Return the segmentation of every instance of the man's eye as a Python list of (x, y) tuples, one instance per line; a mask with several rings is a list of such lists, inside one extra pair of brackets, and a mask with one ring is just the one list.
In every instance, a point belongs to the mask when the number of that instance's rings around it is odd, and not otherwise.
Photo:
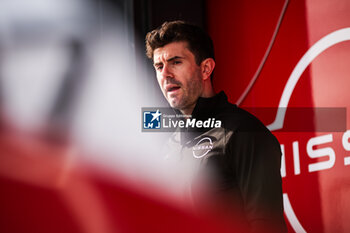
[(156, 70), (161, 70), (163, 67), (164, 66), (156, 66)]
[(174, 64), (181, 64), (181, 61), (174, 61)]

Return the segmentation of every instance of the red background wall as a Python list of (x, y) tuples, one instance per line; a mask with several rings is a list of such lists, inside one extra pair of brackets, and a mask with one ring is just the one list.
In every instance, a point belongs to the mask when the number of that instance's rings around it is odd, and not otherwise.
[[(293, 91), (289, 101), (283, 130), (273, 131), (282, 145), (285, 158), (285, 175), (283, 179), (283, 188), (292, 208), (284, 207), (290, 232), (349, 232), (350, 226), (346, 219), (350, 216), (349, 188), (350, 168), (345, 160), (349, 155), (349, 131), (344, 132), (350, 128), (343, 127), (342, 132), (322, 131), (313, 126), (321, 116), (314, 114), (297, 117), (289, 111), (290, 107), (332, 108), (337, 107), (348, 108), (350, 96), (348, 89), (350, 82), (350, 41), (344, 36), (339, 35), (341, 41), (326, 49), (312, 60), (300, 77)], [(322, 38), (337, 30), (350, 27), (350, 2), (346, 0), (328, 1), (290, 1), (287, 7), (271, 51), (259, 76), (240, 106), (247, 107), (258, 115), (267, 125), (272, 123), (283, 92), (292, 72), (305, 53)], [(285, 2), (281, 0), (265, 1), (218, 1), (208, 0), (208, 26), (215, 45), (217, 66), (215, 71), (214, 84), (216, 91), (224, 90), (232, 102), (237, 102), (257, 70), (272, 37)], [(291, 125), (301, 125), (308, 124), (314, 129), (307, 132), (290, 132)], [(328, 162), (330, 168), (321, 168), (317, 171), (310, 171), (310, 164), (318, 164), (323, 161)], [(319, 158), (312, 158), (312, 153), (306, 147), (316, 140), (317, 144), (310, 149), (322, 151)], [(259, 107), (275, 107), (272, 114), (259, 113)], [(332, 129), (336, 117), (326, 118), (327, 123)], [(349, 117), (340, 119), (349, 126)], [(319, 138), (324, 135), (330, 139), (324, 142)], [(331, 158), (336, 159), (332, 165)]]

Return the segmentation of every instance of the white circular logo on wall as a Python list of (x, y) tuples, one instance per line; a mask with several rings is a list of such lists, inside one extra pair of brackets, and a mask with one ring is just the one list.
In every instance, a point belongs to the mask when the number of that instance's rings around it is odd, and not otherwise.
[(208, 137), (204, 137), (199, 141), (198, 142), (192, 149), (193, 155), (195, 158), (201, 158), (208, 154), (212, 149), (213, 148), (213, 144), (212, 140)]
[[(350, 40), (350, 27), (347, 28), (339, 29), (325, 36), (315, 43), (304, 55), (297, 64), (291, 74), (284, 88), (279, 104), (277, 113), (274, 122), (267, 126), (271, 131), (278, 130), (283, 128), (285, 116), (289, 101), (296, 86), (303, 73), (307, 67), (311, 64), (314, 59), (324, 51), (330, 47), (341, 42)], [(298, 219), (293, 209), (292, 205), (290, 201), (287, 193), (284, 193), (283, 196), (284, 207), (286, 216), (295, 232), (302, 233), (306, 233), (306, 231)]]

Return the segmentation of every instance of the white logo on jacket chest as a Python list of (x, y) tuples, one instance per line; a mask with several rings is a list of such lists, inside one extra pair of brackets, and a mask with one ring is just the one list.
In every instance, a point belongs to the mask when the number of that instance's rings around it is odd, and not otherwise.
[(192, 149), (193, 155), (195, 158), (201, 158), (203, 157), (210, 152), (213, 148), (213, 144), (212, 140), (208, 137), (204, 137), (199, 141), (198, 142)]

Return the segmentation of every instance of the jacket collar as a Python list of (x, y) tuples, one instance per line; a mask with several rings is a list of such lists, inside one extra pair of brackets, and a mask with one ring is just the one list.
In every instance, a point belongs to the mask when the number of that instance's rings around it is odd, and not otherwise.
[(192, 113), (192, 118), (201, 119), (201, 120), (212, 117), (215, 117), (216, 111), (222, 104), (227, 102), (227, 98), (226, 94), (222, 91), (212, 97), (206, 98), (200, 97), (198, 98), (197, 103)]
[[(215, 118), (215, 117), (218, 113), (218, 109), (222, 107), (226, 102), (227, 104), (227, 98), (226, 94), (222, 91), (221, 92), (212, 97), (207, 98), (199, 97), (197, 101), (196, 105), (191, 115), (192, 115), (192, 119), (195, 118), (196, 120), (200, 120), (204, 121), (210, 118)], [(199, 130), (197, 131), (185, 131), (181, 132), (180, 138), (181, 142), (183, 145), (189, 142), (194, 138), (199, 135), (203, 133), (203, 130)], [(175, 110), (176, 112), (180, 112), (181, 111)]]

